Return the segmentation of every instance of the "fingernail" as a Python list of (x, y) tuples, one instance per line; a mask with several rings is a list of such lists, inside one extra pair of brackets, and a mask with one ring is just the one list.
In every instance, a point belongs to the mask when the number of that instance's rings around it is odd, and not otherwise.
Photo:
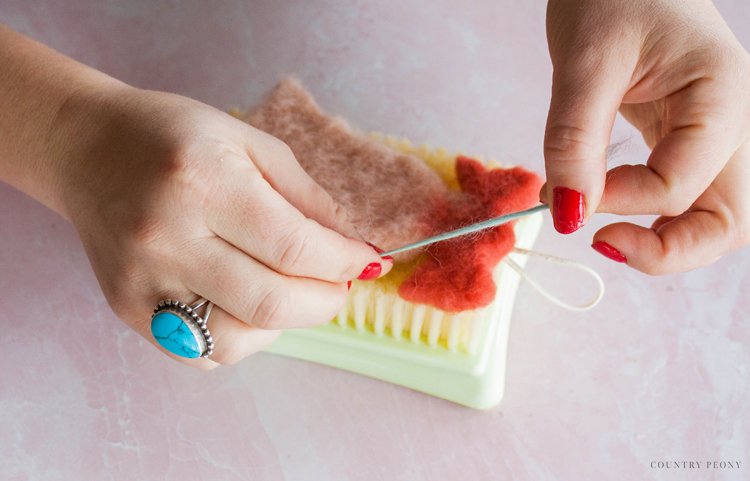
[[(373, 248), (378, 254), (383, 254), (384, 250), (369, 242), (366, 242), (366, 244)], [(394, 262), (392, 256), (385, 256), (381, 258), (392, 263)]]
[(565, 187), (554, 187), (553, 214), (553, 218), (555, 229), (562, 234), (569, 234), (576, 231), (583, 225), (584, 209), (584, 198), (582, 193)]
[(609, 244), (603, 241), (598, 241), (590, 245), (594, 250), (606, 257), (617, 262), (622, 263), (626, 263), (627, 259), (621, 252)]
[(350, 291), (351, 289), (352, 281), (350, 280), (348, 281), (347, 282), (347, 290)]
[(366, 266), (362, 272), (358, 277), (359, 280), (371, 280), (375, 279), (380, 275), (382, 271), (382, 267), (380, 263), (371, 263)]

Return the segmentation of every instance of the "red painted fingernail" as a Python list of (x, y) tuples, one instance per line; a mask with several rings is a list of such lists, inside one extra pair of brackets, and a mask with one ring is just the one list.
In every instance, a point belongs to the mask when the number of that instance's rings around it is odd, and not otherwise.
[(366, 266), (362, 272), (358, 277), (359, 280), (371, 280), (375, 279), (380, 275), (382, 271), (382, 267), (380, 263), (371, 263)]
[(553, 205), (553, 218), (555, 229), (562, 234), (569, 234), (576, 231), (583, 225), (584, 209), (584, 197), (582, 193), (565, 187), (558, 186), (554, 188), (553, 192), (554, 196)]
[(348, 281), (347, 282), (347, 290), (350, 291), (352, 283), (352, 281), (350, 280)]
[[(383, 254), (384, 250), (373, 244), (369, 242), (366, 242), (366, 244), (373, 248), (378, 254)], [(392, 256), (385, 256), (381, 258), (384, 260), (392, 263), (394, 262)]]
[(626, 263), (627, 259), (621, 252), (609, 244), (603, 241), (598, 241), (590, 245), (594, 250), (606, 257), (617, 262), (622, 263)]

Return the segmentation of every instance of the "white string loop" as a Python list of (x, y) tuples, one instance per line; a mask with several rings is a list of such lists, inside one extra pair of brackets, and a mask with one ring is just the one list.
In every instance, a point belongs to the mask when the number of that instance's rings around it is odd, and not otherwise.
[(525, 273), (523, 268), (516, 262), (507, 256), (502, 260), (510, 267), (518, 273), (523, 280), (527, 282), (541, 295), (553, 303), (563, 308), (573, 311), (585, 311), (591, 309), (597, 305), (603, 297), (605, 288), (603, 280), (599, 274), (593, 269), (581, 263), (571, 260), (531, 250), (515, 247), (511, 254), (516, 254), (536, 257), (548, 262), (554, 263), (577, 269), (588, 274), (596, 281), (598, 289), (595, 298), (587, 303), (580, 305), (570, 304), (558, 298)]

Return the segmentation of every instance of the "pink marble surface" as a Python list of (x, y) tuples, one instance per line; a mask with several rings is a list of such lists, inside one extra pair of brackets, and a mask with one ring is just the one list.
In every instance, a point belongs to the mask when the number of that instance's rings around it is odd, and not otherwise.
[[(649, 278), (603, 259), (587, 248), (596, 228), (613, 219), (601, 215), (572, 237), (557, 236), (547, 223), (538, 248), (585, 261), (601, 271), (609, 289), (600, 307), (584, 314), (572, 314), (545, 303), (527, 286), (521, 287), (512, 326), (506, 398), (497, 410), (477, 412), (395, 386), (303, 362), (262, 354), (237, 365), (203, 374), (167, 360), (114, 318), (104, 301), (74, 230), (57, 216), (5, 185), (0, 188), (0, 480), (208, 479), (235, 480), (432, 480), (455, 479), (581, 480), (730, 480), (750, 479), (750, 297), (750, 250), (729, 255), (712, 267), (683, 275)], [(344, 116), (363, 129), (393, 133), (471, 153), (487, 154), (542, 171), (542, 136), (548, 98), (550, 70), (544, 35), (544, 1), (488, 1), (465, 2), (305, 1), (187, 2), (47, 1), (5, 0), (0, 6), (0, 20), (79, 59), (138, 86), (180, 92), (222, 108), (251, 105), (285, 73), (299, 75), (328, 110)], [(722, 0), (718, 5), (745, 45), (750, 46), (750, 8), (745, 0)], [(620, 122), (613, 140), (624, 141), (615, 161), (638, 162), (647, 154), (637, 135)], [(529, 271), (559, 289), (571, 289), (567, 274), (536, 264)], [(704, 469), (653, 469), (652, 461), (700, 461)], [(705, 469), (705, 461), (741, 461), (741, 469)]]

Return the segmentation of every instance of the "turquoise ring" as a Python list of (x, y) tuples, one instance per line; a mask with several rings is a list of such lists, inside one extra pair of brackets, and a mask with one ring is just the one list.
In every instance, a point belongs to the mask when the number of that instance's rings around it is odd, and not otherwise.
[[(214, 343), (207, 325), (213, 304), (205, 299), (201, 298), (192, 305), (188, 305), (179, 301), (168, 299), (160, 301), (154, 310), (151, 320), (151, 331), (154, 338), (163, 348), (175, 355), (187, 358), (196, 358), (200, 357), (207, 358), (213, 353)], [(205, 306), (202, 316), (198, 314), (198, 310)]]

